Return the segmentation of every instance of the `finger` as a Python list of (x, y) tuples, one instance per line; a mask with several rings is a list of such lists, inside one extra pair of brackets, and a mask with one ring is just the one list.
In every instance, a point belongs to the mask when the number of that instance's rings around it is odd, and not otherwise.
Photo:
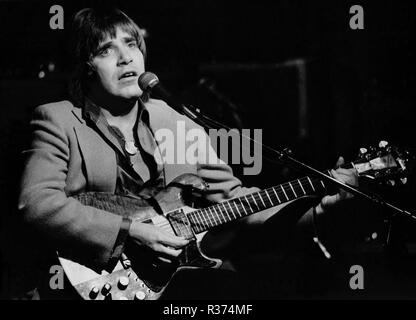
[(189, 242), (190, 241), (182, 237), (173, 236), (169, 234), (162, 234), (159, 240), (160, 243), (174, 248), (180, 248), (188, 244)]
[(158, 246), (156, 251), (164, 255), (169, 258), (175, 258), (179, 256), (182, 252), (182, 249), (176, 249), (164, 246), (165, 245), (162, 245)]
[(330, 172), (332, 177), (338, 180), (342, 177), (341, 176), (336, 170), (332, 169), (331, 170)]
[(341, 156), (340, 156), (337, 161), (336, 164), (336, 168), (338, 168), (344, 164), (345, 162), (344, 158)]
[(332, 206), (337, 203), (337, 202), (341, 200), (341, 196), (338, 192), (337, 194), (329, 196), (327, 196), (323, 197), (321, 201), (322, 205), (322, 207), (326, 208)]
[(335, 171), (339, 173), (344, 174), (350, 176), (356, 175), (354, 174), (356, 173), (355, 169), (351, 169), (337, 168)]
[(339, 172), (340, 169), (336, 169), (338, 170), (331, 170), (331, 176), (343, 183), (347, 184), (351, 186), (357, 186), (358, 184), (358, 180), (356, 176), (352, 175), (349, 173), (343, 172)]
[(163, 257), (159, 256), (158, 258), (157, 256), (157, 260), (158, 260), (164, 263), (171, 264), (174, 262), (172, 261), (174, 260)]
[(340, 180), (342, 182), (349, 180), (353, 180), (353, 178), (350, 173), (344, 172), (340, 172), (341, 169), (337, 169), (337, 170), (332, 169), (331, 171), (331, 175), (338, 180)]

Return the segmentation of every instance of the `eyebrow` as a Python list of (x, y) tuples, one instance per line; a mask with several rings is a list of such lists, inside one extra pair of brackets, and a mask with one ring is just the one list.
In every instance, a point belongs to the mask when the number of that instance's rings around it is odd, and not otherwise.
[[(113, 42), (113, 39), (110, 39), (110, 40), (106, 42), (99, 45), (96, 50), (97, 53), (111, 46)], [(127, 43), (133, 41), (137, 41), (135, 37), (131, 36), (127, 36), (122, 38), (125, 43)]]
[(122, 39), (126, 42), (137, 41), (135, 37), (131, 36), (127, 36)]

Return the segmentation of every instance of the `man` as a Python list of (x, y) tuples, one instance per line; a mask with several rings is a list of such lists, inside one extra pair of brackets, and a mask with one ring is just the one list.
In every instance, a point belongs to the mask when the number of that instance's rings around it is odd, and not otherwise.
[[(200, 153), (197, 163), (161, 163), (155, 160), (158, 148), (153, 134), (160, 129), (168, 129), (175, 133), (178, 121), (184, 121), (187, 130), (202, 128), (176, 112), (162, 101), (149, 98), (138, 86), (138, 78), (145, 70), (146, 47), (139, 28), (129, 17), (119, 10), (105, 10), (83, 9), (75, 15), (71, 35), (76, 66), (71, 88), (72, 101), (63, 101), (40, 106), (35, 110), (32, 122), (33, 136), (31, 148), (25, 152), (27, 159), (22, 179), (19, 206), (26, 222), (40, 231), (55, 246), (63, 250), (69, 248), (103, 269), (108, 268), (119, 258), (127, 243), (131, 246), (146, 247), (154, 252), (160, 263), (169, 264), (174, 262), (188, 243), (186, 239), (170, 234), (155, 226), (92, 207), (83, 205), (73, 197), (87, 191), (109, 192), (113, 194), (137, 196), (143, 192), (143, 184), (150, 181), (162, 187), (168, 185), (174, 178), (183, 173), (195, 173), (209, 185), (205, 198), (209, 201), (218, 202), (258, 190), (244, 188), (225, 163), (208, 161)], [(348, 196), (342, 191), (334, 196), (325, 196), (314, 212), (318, 215), (323, 214), (326, 208)], [(342, 181), (356, 185), (355, 171), (338, 169), (332, 171), (333, 176)], [(276, 211), (270, 210), (265, 213), (252, 215), (239, 224), (257, 224), (264, 221)], [(313, 210), (309, 210), (299, 222), (309, 221)]]

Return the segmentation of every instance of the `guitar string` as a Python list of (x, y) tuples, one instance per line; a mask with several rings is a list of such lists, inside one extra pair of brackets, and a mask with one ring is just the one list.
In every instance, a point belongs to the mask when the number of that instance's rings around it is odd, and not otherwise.
[[(311, 184), (312, 181), (317, 182), (306, 177), (304, 177), (299, 179), (288, 182), (278, 186), (268, 188), (251, 194), (226, 201), (217, 204), (191, 212), (187, 215), (193, 214), (194, 221), (196, 221), (198, 225), (216, 225), (218, 220), (222, 221), (221, 217), (223, 217), (225, 222), (228, 220), (224, 216), (225, 213), (230, 221), (236, 219), (233, 208), (230, 204), (234, 204), (235, 208), (237, 208), (237, 213), (240, 213), (246, 207), (242, 205), (242, 198), (246, 198), (247, 203), (250, 204), (250, 202), (247, 198), (247, 196), (252, 196), (255, 201), (269, 196), (268, 202), (273, 206), (283, 203), (278, 196), (276, 199), (278, 203), (272, 201), (271, 198), (276, 198), (274, 194), (276, 188), (281, 186), (286, 191), (295, 194), (295, 200), (298, 196), (295, 190), (301, 188), (302, 192), (301, 196), (308, 194), (302, 187), (302, 183), (306, 183)], [(165, 221), (160, 223), (155, 224), (156, 226), (163, 227), (167, 230), (171, 231), (171, 227), (169, 221)], [(271, 205), (265, 205), (263, 201), (263, 208), (256, 206), (261, 210), (267, 209)], [(202, 220), (194, 215), (199, 211), (198, 213), (205, 213), (201, 215)], [(218, 218), (215, 218), (215, 214), (208, 212), (212, 207)], [(283, 191), (278, 190), (278, 194), (283, 198)], [(229, 216), (230, 209), (235, 218), (233, 219)], [(219, 215), (215, 210), (216, 206), (221, 215)], [(250, 214), (256, 212), (252, 208)], [(228, 203), (229, 209), (224, 205)], [(290, 198), (286, 197), (287, 201), (291, 200)], [(241, 204), (236, 203), (238, 199)], [(224, 209), (220, 208), (223, 204)], [(240, 214), (239, 217), (243, 217)], [(296, 182), (298, 186), (295, 185)]]
[[(234, 214), (234, 211), (229, 203), (232, 203), (237, 209), (237, 213), (241, 212), (243, 208), (249, 208), (242, 205), (244, 203), (240, 200), (244, 197), (248, 204), (250, 203), (246, 196), (252, 196), (254, 200), (258, 200), (264, 198), (267, 196), (271, 205), (267, 205), (263, 202), (264, 206), (261, 208), (257, 206), (258, 210), (251, 209), (251, 211), (248, 215), (258, 211), (264, 210), (266, 209), (291, 200), (283, 191), (276, 190), (276, 188), (281, 187), (287, 192), (294, 194), (294, 199), (309, 194), (302, 188), (302, 184), (309, 185), (316, 183), (321, 180), (307, 177), (303, 177), (296, 180), (291, 181), (250, 194), (226, 201), (204, 208), (193, 211), (187, 215), (190, 220), (192, 215), (193, 220), (197, 222), (195, 226), (196, 228), (208, 226), (214, 226), (218, 225), (218, 220), (222, 223), (221, 217), (223, 217), (225, 222), (227, 222), (226, 216), (231, 221), (237, 218)], [(173, 231), (171, 226), (168, 220), (155, 224), (155, 225), (171, 232)], [(211, 219), (209, 211), (210, 207), (217, 214), (218, 219), (211, 213), (212, 218)], [(295, 191), (300, 188), (303, 194), (299, 196)], [(284, 199), (286, 198), (286, 201), (280, 201), (280, 197), (276, 197), (275, 192)], [(203, 215), (201, 214), (202, 219), (194, 215), (204, 213), (204, 209), (207, 212)], [(276, 198), (278, 204), (272, 202), (270, 198)], [(234, 219), (228, 214), (231, 210), (234, 216)], [(221, 215), (219, 215), (214, 209), (217, 208)], [(225, 208), (225, 204), (229, 205), (230, 209)], [(244, 215), (239, 214), (239, 217), (243, 217)], [(241, 204), (236, 203), (238, 199)], [(225, 210), (221, 209), (222, 204)], [(312, 187), (313, 191), (315, 187)], [(296, 182), (298, 186), (295, 185)]]
[[(276, 198), (274, 194), (271, 191), (275, 192), (277, 187), (282, 187), (290, 196), (291, 192), (295, 197), (288, 198), (287, 196), (283, 197), (283, 192), (278, 190), (278, 192), (282, 198), (286, 198), (286, 201), (281, 201), (277, 197), (277, 204), (272, 201), (268, 200), (272, 206), (295, 199), (300, 196), (296, 193), (291, 190), (296, 189), (300, 194), (302, 188), (302, 196), (309, 194), (303, 190), (301, 184), (310, 185), (312, 181), (316, 183), (323, 182), (318, 179), (311, 179), (308, 177), (304, 177), (299, 179), (288, 182), (281, 185), (265, 189), (255, 193), (226, 201), (212, 206), (191, 212), (190, 215), (193, 215), (194, 220), (198, 221), (198, 225), (203, 227), (213, 225), (213, 226), (218, 225), (218, 219), (221, 224), (222, 220), (216, 218), (212, 215), (213, 218), (206, 214), (202, 215), (203, 219), (199, 219), (195, 214), (204, 213), (204, 210), (208, 212), (208, 208), (213, 208), (214, 213), (216, 206), (226, 222), (227, 220), (227, 216), (230, 221), (234, 219), (229, 216), (230, 208), (235, 218), (234, 211), (229, 203), (233, 204), (238, 209), (239, 217), (242, 217), (241, 212), (241, 208), (247, 208), (241, 205), (243, 201), (240, 200), (244, 198), (250, 205), (250, 201), (246, 197), (251, 195), (257, 207), (257, 210), (251, 210), (250, 214), (259, 211), (267, 209), (270, 205), (261, 207), (256, 203), (260, 203), (259, 199), (265, 198), (265, 196)], [(316, 186), (312, 187), (312, 191), (315, 191)], [(229, 209), (224, 205), (228, 203)], [(236, 203), (238, 199), (241, 204)], [(225, 210), (221, 209), (222, 204)]]
[[(207, 227), (214, 226), (227, 222), (227, 216), (229, 221), (258, 212), (291, 200), (304, 196), (308, 194), (305, 190), (306, 186), (311, 186), (313, 192), (321, 188), (320, 183), (325, 190), (326, 188), (321, 179), (311, 178), (307, 176), (298, 179), (265, 189), (259, 191), (254, 193), (226, 201), (204, 208), (193, 211), (188, 214), (188, 218), (197, 230), (199, 229), (203, 230)], [(157, 225), (171, 232), (173, 231), (169, 221), (166, 220), (162, 223)], [(256, 198), (264, 205), (262, 209), (257, 203)], [(247, 199), (247, 196), (252, 196), (254, 203)], [(231, 205), (232, 203), (236, 209), (237, 215), (235, 215), (233, 208)], [(257, 210), (252, 209), (251, 204), (256, 205)], [(319, 188), (316, 188), (312, 183), (318, 183)], [(281, 201), (279, 197), (286, 198), (286, 201)], [(245, 200), (249, 206), (244, 205), (242, 200)], [(265, 204), (265, 200), (270, 202), (270, 206)], [(298, 194), (296, 191), (300, 188), (302, 192)], [(294, 197), (289, 198), (288, 195), (293, 194)], [(330, 169), (325, 172), (330, 175)], [(250, 207), (251, 212), (247, 213), (248, 208)], [(228, 204), (229, 208), (227, 210), (226, 204)], [(353, 163), (348, 164), (353, 167)], [(282, 191), (276, 189), (280, 187)], [(273, 203), (272, 198), (276, 198)], [(181, 224), (177, 226), (181, 229)], [(245, 214), (240, 213), (244, 210)], [(221, 204), (224, 208), (224, 211), (221, 207)], [(230, 211), (233, 217), (230, 217)]]
[[(237, 208), (238, 217), (242, 217), (241, 212), (244, 207), (242, 199), (245, 198), (245, 199), (249, 205), (252, 200), (247, 200), (248, 195), (227, 201), (208, 207), (190, 213), (190, 218), (193, 217), (197, 222), (196, 229), (218, 225), (218, 221), (222, 222), (221, 216), (224, 218), (224, 222), (227, 222), (227, 218), (231, 221), (237, 218), (231, 205), (233, 203), (235, 208)], [(271, 191), (275, 192), (277, 187), (273, 187), (251, 194), (251, 195), (257, 208), (257, 210), (251, 209), (250, 214), (259, 211), (267, 209), (270, 205), (266, 206), (262, 199), (267, 195), (269, 198), (268, 202), (273, 206), (283, 203), (281, 202), (278, 196), (275, 202), (271, 201), (270, 193), (274, 199), (276, 197)], [(299, 196), (294, 191), (294, 189), (298, 189), (299, 193), (301, 188), (303, 193), (301, 196), (306, 195), (301, 186), (301, 179), (304, 183), (308, 182), (310, 184), (311, 179), (306, 177), (298, 179), (298, 183), (296, 180), (281, 185), (284, 191), (292, 192), (295, 197), (290, 197), (295, 199)], [(219, 219), (218, 219), (211, 213), (212, 219), (208, 213), (211, 207), (215, 213), (217, 208), (221, 215), (217, 215)], [(194, 215), (199, 213), (203, 213), (203, 220)], [(263, 202), (263, 208), (256, 203), (260, 203), (259, 199)], [(282, 198), (284, 193), (278, 189), (278, 192)], [(233, 215), (233, 219), (229, 214), (230, 210)], [(287, 201), (291, 199), (285, 194)], [(295, 182), (299, 184), (299, 186), (295, 186)], [(238, 199), (241, 204), (236, 203)], [(228, 204), (229, 209), (224, 205)], [(224, 211), (221, 207), (221, 204), (224, 208)], [(277, 204), (275, 203), (277, 199)]]

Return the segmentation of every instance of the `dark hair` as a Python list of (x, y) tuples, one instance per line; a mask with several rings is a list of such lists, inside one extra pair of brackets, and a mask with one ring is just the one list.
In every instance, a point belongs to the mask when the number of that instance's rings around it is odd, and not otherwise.
[[(88, 89), (88, 84), (91, 80), (87, 73), (90, 70), (89, 63), (97, 51), (99, 44), (108, 37), (115, 37), (118, 26), (125, 32), (134, 37), (142, 54), (146, 59), (146, 48), (144, 39), (141, 30), (133, 20), (120, 10), (115, 8), (107, 8), (101, 9), (85, 8), (76, 13), (73, 19), (71, 30), (70, 50), (72, 62), (73, 70), (69, 85), (69, 92), (70, 96), (76, 104), (83, 104), (86, 93)], [(149, 98), (147, 93), (143, 93), (141, 99), (145, 102)]]

